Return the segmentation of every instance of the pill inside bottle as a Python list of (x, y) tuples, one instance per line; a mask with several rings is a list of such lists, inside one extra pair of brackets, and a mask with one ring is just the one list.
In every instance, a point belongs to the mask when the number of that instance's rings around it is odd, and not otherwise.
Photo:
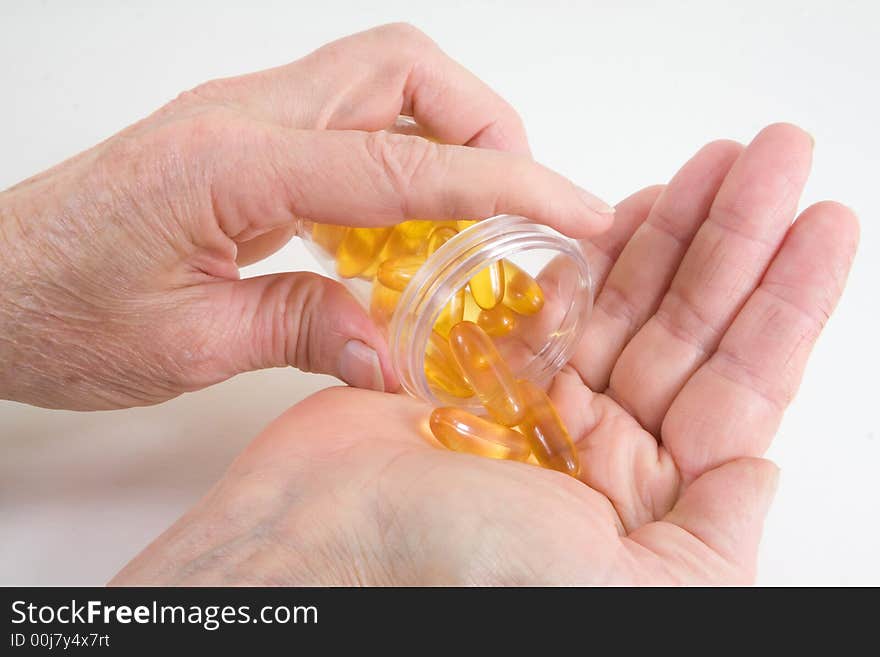
[(521, 463), (526, 460), (576, 477), (580, 470), (579, 457), (560, 414), (542, 389), (573, 354), (592, 306), (589, 268), (578, 243), (524, 217), (505, 215), (486, 219), (464, 218), (436, 221), (413, 218), (393, 226), (370, 227), (323, 224), (302, 220), (297, 232), (327, 270), (352, 292), (387, 338), (392, 364), (404, 391), (435, 406), (429, 424), (439, 444), (450, 450)]

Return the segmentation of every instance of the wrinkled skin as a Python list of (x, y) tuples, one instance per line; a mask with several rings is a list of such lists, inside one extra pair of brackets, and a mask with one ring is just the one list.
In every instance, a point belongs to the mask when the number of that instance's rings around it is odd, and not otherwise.
[[(290, 409), (249, 445), (207, 496), (116, 576), (114, 584), (590, 584), (742, 583), (752, 581), (762, 523), (776, 484), (776, 467), (761, 458), (799, 382), (809, 351), (842, 290), (857, 241), (857, 222), (848, 208), (828, 201), (808, 208), (791, 224), (810, 164), (811, 139), (792, 125), (765, 128), (748, 147), (718, 141), (702, 149), (666, 186), (644, 189), (617, 205), (615, 222), (599, 200), (531, 161), (520, 121), (509, 107), (411, 27), (388, 26), (336, 42), (287, 67), (203, 85), (101, 145), (0, 195), (0, 276), (0, 361), (0, 393), (6, 398), (51, 407), (93, 409), (155, 403), (250, 369), (286, 365), (333, 373), (360, 387), (393, 390), (396, 386), (382, 338), (350, 296), (326, 278), (291, 273), (239, 281), (237, 266), (260, 259), (290, 239), (296, 217), (377, 226), (412, 218), (482, 217), (504, 212), (524, 214), (582, 239), (595, 276), (596, 305), (580, 349), (549, 390), (581, 450), (582, 481), (526, 464), (494, 461), (443, 451), (425, 434), (426, 406), (401, 395), (345, 387), (322, 391)], [(411, 114), (446, 147), (418, 138), (380, 133), (400, 113)], [(376, 352), (374, 361), (344, 362), (345, 346), (354, 339)]]
[(752, 582), (763, 520), (776, 487), (777, 467), (761, 458), (799, 382), (809, 351), (842, 291), (859, 234), (854, 215), (841, 204), (825, 202), (809, 207), (791, 224), (810, 164), (812, 144), (807, 134), (788, 124), (764, 129), (748, 147), (720, 141), (703, 148), (666, 186), (645, 189), (619, 204), (614, 229), (584, 244), (598, 280), (596, 307), (576, 357), (554, 381), (550, 392), (576, 439), (583, 464), (581, 481), (527, 464), (491, 460), (442, 450), (426, 436), (425, 421), (430, 408), (403, 396), (340, 388), (322, 391), (289, 410), (258, 437), (205, 498), (123, 570), (113, 584), (738, 584)]
[[(578, 237), (605, 229), (612, 221), (613, 209), (531, 159), (520, 119), (506, 103), (412, 26), (388, 25), (335, 42), (292, 64), (242, 77), (212, 81), (185, 93), (152, 115), (93, 148), (0, 194), (0, 278), (0, 363), (0, 397), (48, 407), (90, 410), (153, 404), (249, 370), (287, 365), (333, 374), (358, 387), (393, 391), (397, 386), (383, 339), (364, 311), (339, 283), (308, 273), (289, 273), (239, 280), (238, 268), (276, 251), (294, 235), (297, 219), (360, 225), (389, 225), (414, 217), (437, 220), (520, 212)], [(401, 113), (411, 115), (443, 145), (416, 136), (386, 133)]]

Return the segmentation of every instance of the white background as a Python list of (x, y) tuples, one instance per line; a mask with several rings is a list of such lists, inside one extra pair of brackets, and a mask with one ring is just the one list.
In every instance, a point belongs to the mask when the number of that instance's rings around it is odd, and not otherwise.
[[(800, 392), (769, 454), (782, 468), (781, 484), (761, 549), (760, 584), (880, 584), (880, 424), (878, 420), (878, 296), (880, 245), (877, 202), (880, 101), (880, 4), (872, 2), (709, 3), (531, 2), (262, 2), (0, 2), (0, 190), (94, 144), (203, 80), (274, 66), (297, 58), (329, 40), (384, 22), (404, 19), (419, 26), (514, 104), (526, 120), (536, 157), (613, 203), (641, 186), (664, 181), (703, 143), (719, 136), (747, 141), (766, 123), (783, 120), (799, 123), (816, 137), (815, 164), (802, 207), (827, 197), (854, 207), (862, 219), (862, 243), (847, 292), (814, 353)], [(334, 380), (284, 369), (250, 374), (154, 408), (86, 414), (40, 410), (0, 401), (0, 584), (101, 584), (197, 499), (260, 428), (294, 402)], [(247, 273), (313, 267), (310, 257), (295, 243)]]

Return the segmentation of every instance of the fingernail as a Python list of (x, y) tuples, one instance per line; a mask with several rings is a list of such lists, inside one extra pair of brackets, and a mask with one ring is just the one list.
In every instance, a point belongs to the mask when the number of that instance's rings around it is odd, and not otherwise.
[(339, 367), (340, 378), (353, 387), (375, 390), (384, 392), (384, 380), (378, 355), (376, 351), (361, 341), (355, 339), (347, 341), (340, 354)]
[(615, 213), (615, 209), (591, 193), (584, 189), (578, 187), (578, 191), (584, 203), (592, 211), (604, 215), (612, 215)]

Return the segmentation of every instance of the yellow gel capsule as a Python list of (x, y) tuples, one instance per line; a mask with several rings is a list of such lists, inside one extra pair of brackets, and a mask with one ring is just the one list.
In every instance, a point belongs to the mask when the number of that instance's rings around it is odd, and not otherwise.
[(464, 311), (462, 319), (464, 321), (469, 321), (476, 322), (482, 310), (477, 304), (472, 295), (466, 288), (465, 291), (465, 298)]
[(424, 369), (426, 377), (430, 384), (456, 397), (468, 398), (474, 395), (473, 391), (465, 380), (455, 361), (447, 340), (437, 332), (432, 331), (426, 348)]
[(435, 222), (427, 220), (409, 220), (397, 225), (398, 232), (409, 240), (418, 240), (423, 243), (435, 226)]
[(339, 246), (347, 234), (348, 227), (329, 224), (314, 223), (312, 227), (312, 241), (332, 256), (335, 254)]
[(459, 232), (463, 231), (478, 222), (475, 220), (460, 220), (456, 222), (457, 229)]
[(438, 226), (430, 233), (427, 244), (427, 254), (431, 255), (446, 242), (457, 234), (456, 229), (449, 226), (441, 225)]
[(468, 453), (491, 458), (524, 461), (528, 458), (530, 452), (528, 444), (524, 436), (509, 428), (494, 423), (457, 408), (445, 407), (435, 409), (430, 416), (430, 428), (437, 440), (450, 450)]
[(540, 464), (544, 467), (562, 472), (575, 477), (580, 473), (580, 459), (568, 432), (551, 401), (544, 391), (532, 382), (525, 380), (518, 380), (517, 385), (526, 410), (519, 428), (528, 440), (532, 452)]
[(465, 288), (461, 288), (451, 296), (447, 303), (443, 308), (435, 321), (433, 328), (436, 331), (443, 337), (448, 337), (450, 331), (454, 326), (462, 321), (463, 317), (465, 302)]
[(402, 255), (385, 261), (378, 267), (377, 278), (379, 282), (389, 288), (399, 291), (403, 291), (415, 274), (425, 262), (424, 256)]
[(360, 275), (375, 261), (391, 232), (392, 228), (351, 228), (345, 236), (336, 251), (336, 262), (337, 272), (341, 277), (350, 278)]
[(469, 289), (477, 304), (484, 309), (491, 309), (501, 302), (505, 294), (504, 271), (501, 262), (495, 262), (477, 273), (469, 282)]
[(433, 227), (433, 222), (417, 220), (412, 220), (401, 223), (394, 227), (375, 262), (377, 267), (386, 260), (405, 255), (413, 255), (425, 253), (427, 246), (427, 237)]
[(377, 281), (373, 283), (370, 304), (370, 315), (376, 324), (381, 327), (386, 327), (390, 322), (401, 295), (398, 291), (388, 288)]
[(377, 276), (379, 268), (384, 261), (405, 255), (411, 255), (424, 254), (427, 247), (427, 236), (433, 228), (433, 222), (420, 220), (410, 220), (397, 225), (391, 229), (391, 233), (385, 241), (379, 253), (372, 261), (358, 276), (370, 280)]
[(496, 421), (507, 426), (512, 427), (520, 423), (524, 415), (524, 407), (512, 372), (495, 347), (490, 337), (474, 322), (459, 322), (450, 330), (449, 341), (452, 353), (464, 376), (485, 408)]
[(477, 317), (477, 324), (489, 335), (493, 337), (500, 337), (509, 334), (516, 327), (516, 316), (514, 312), (504, 304), (500, 304), (489, 310), (482, 310)]
[(370, 263), (359, 275), (360, 278), (371, 281), (377, 276), (378, 270), (382, 263), (386, 260), (411, 252), (406, 239), (398, 230), (399, 225), (392, 228), (390, 233), (381, 248), (378, 254), (372, 259)]
[(527, 273), (509, 261), (503, 260), (503, 265), (505, 288), (503, 303), (520, 315), (531, 315), (540, 311), (544, 303), (543, 293), (538, 283)]

